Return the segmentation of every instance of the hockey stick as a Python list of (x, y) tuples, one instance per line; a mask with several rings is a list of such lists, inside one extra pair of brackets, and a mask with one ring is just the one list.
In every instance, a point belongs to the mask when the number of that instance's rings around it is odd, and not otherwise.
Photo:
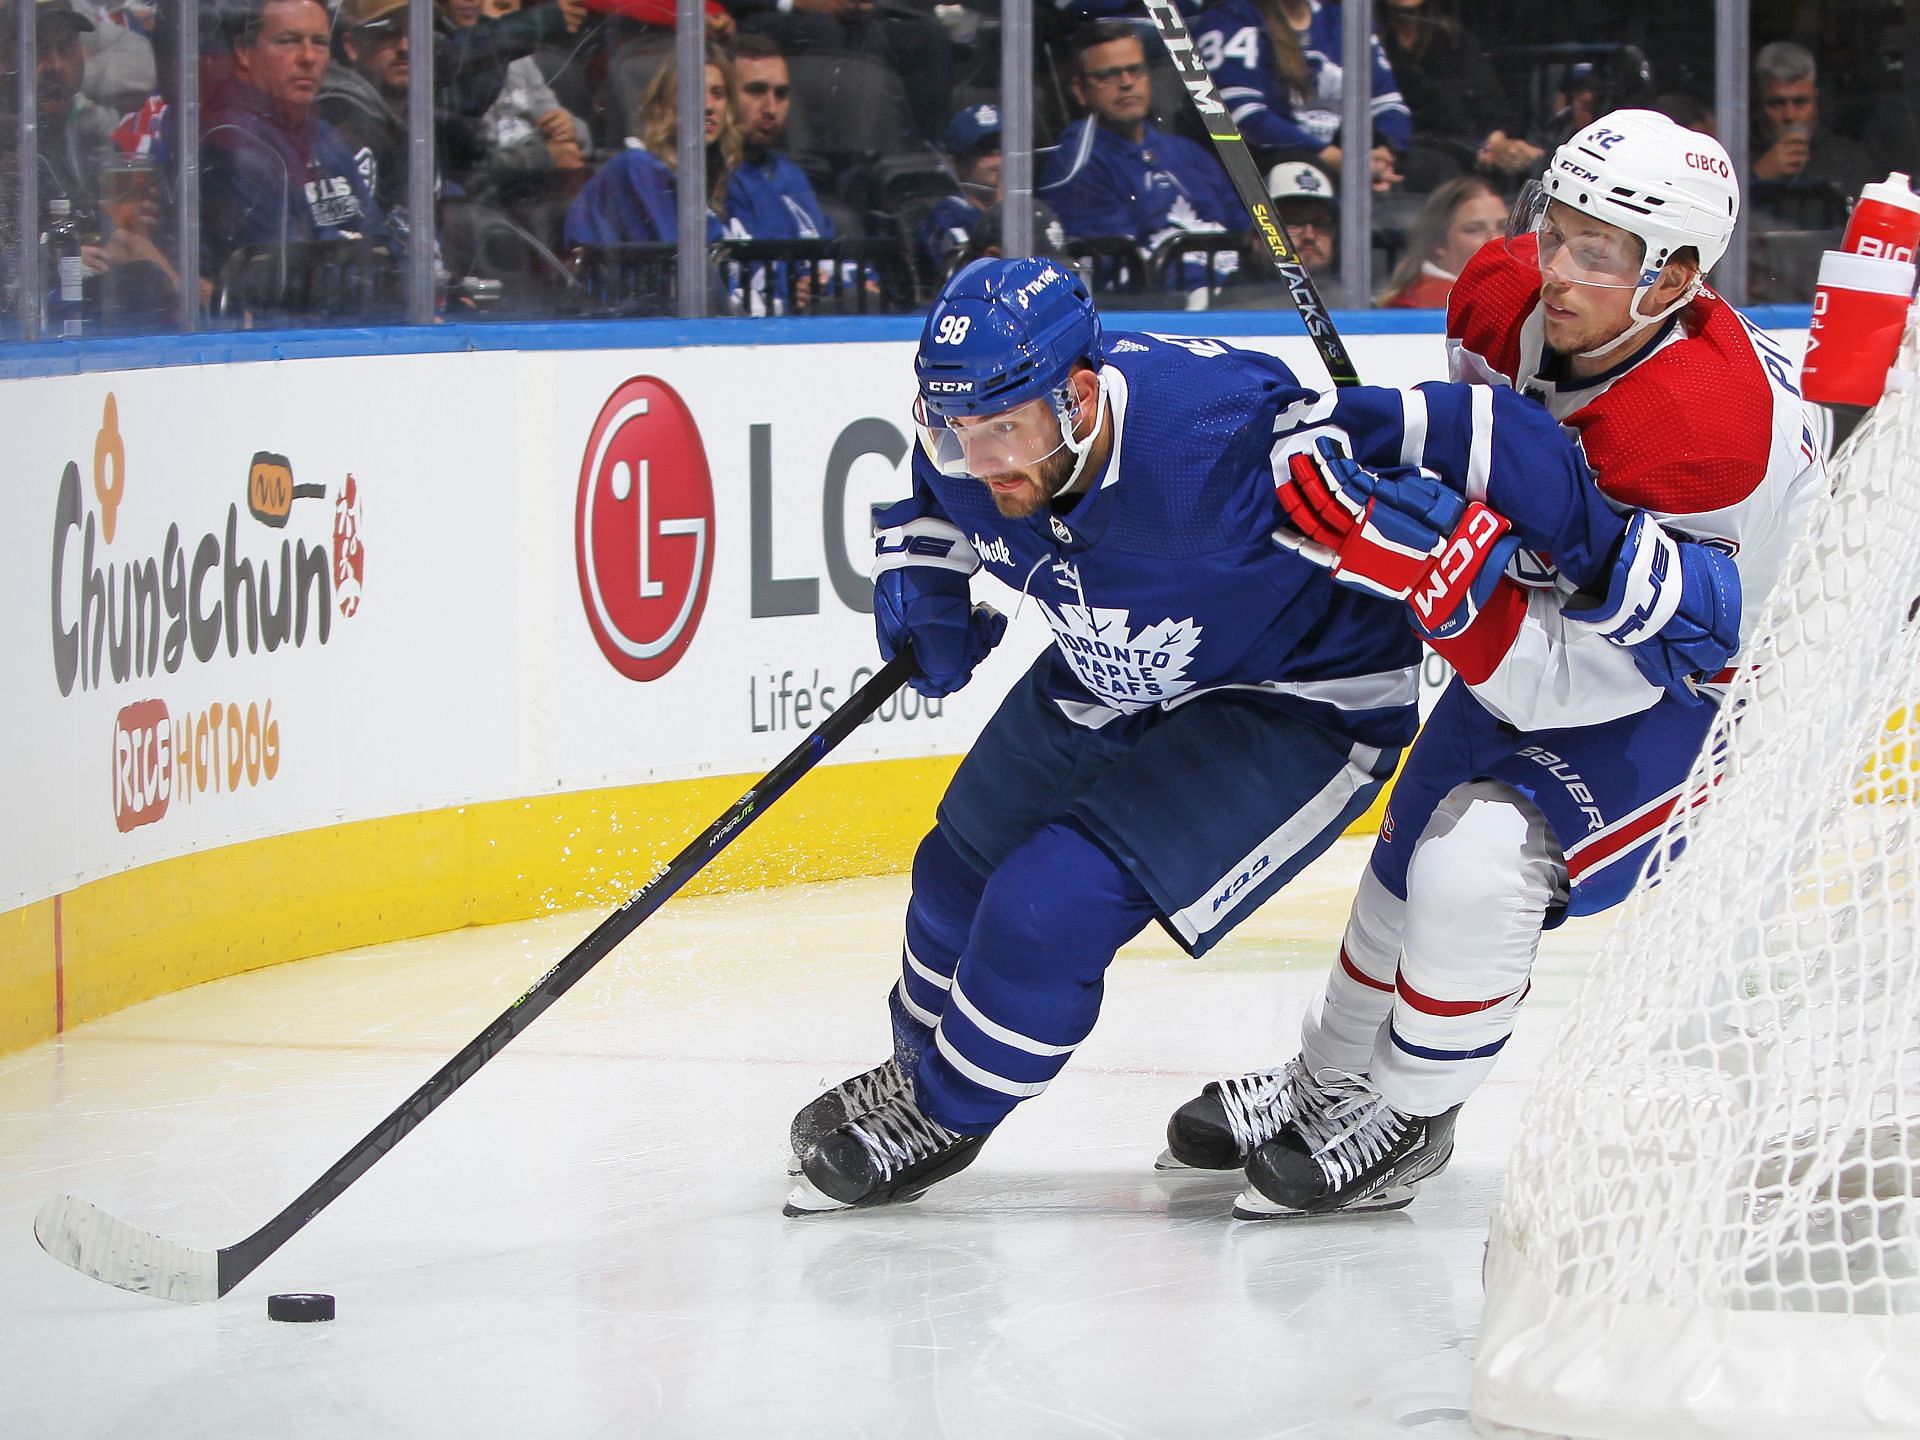
[(185, 1246), (130, 1225), (73, 1196), (56, 1197), (42, 1206), (34, 1220), (35, 1238), (50, 1255), (82, 1273), (124, 1289), (185, 1303), (207, 1302), (225, 1295), (338, 1197), (620, 943), (765, 810), (891, 697), (913, 672), (912, 651), (903, 651), (874, 675), (651, 880), (632, 896), (278, 1215), (247, 1238), (214, 1252)]
[(1146, 10), (1165, 45), (1234, 188), (1251, 215), (1265, 255), (1287, 290), (1336, 387), (1359, 386), (1359, 377), (1316, 286), (1278, 220), (1264, 182), (1230, 113), (1218, 96), (1206, 66), (1194, 50), (1192, 38), (1174, 0), (1143, 0)]

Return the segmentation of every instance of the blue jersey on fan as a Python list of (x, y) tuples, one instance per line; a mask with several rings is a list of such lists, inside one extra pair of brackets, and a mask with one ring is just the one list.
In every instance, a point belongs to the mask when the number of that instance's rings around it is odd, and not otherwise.
[[(1314, 94), (1290, 95), (1287, 80), (1277, 67), (1264, 11), (1257, 0), (1219, 0), (1202, 11), (1192, 24), (1195, 47), (1212, 75), (1220, 97), (1250, 146), (1269, 150), (1318, 151), (1337, 141), (1341, 122), (1343, 70), (1342, 6), (1313, 0), (1311, 19), (1301, 47)], [(1371, 75), (1371, 116), (1373, 129), (1396, 153), (1404, 150), (1412, 134), (1412, 120), (1378, 38), (1369, 36)]]
[(1307, 414), (1313, 395), (1279, 359), (1214, 343), (1109, 331), (1101, 379), (1115, 428), (1112, 458), (1071, 510), (1048, 507), (1025, 519), (1005, 519), (979, 479), (943, 476), (919, 453), (913, 475), (919, 511), (943, 516), (969, 536), (987, 571), (1042, 604), (1057, 641), (1043, 689), (1076, 722), (1095, 729), (1117, 717), (1231, 686), (1371, 746), (1405, 746), (1415, 728), (1413, 673), (1421, 651), (1398, 606), (1328, 583), (1324, 572), (1272, 541), (1281, 516), (1274, 492), (1275, 418), (1283, 412)]
[[(631, 145), (604, 164), (575, 198), (568, 210), (564, 227), (564, 240), (568, 247), (628, 242), (673, 242), (677, 235), (676, 171), (646, 149)], [(708, 213), (708, 243), (721, 238), (720, 221)]]
[(727, 235), (745, 239), (779, 239), (834, 238), (836, 231), (831, 221), (824, 215), (807, 175), (787, 156), (774, 151), (766, 151), (742, 162), (728, 179), (727, 195), (729, 212), (725, 227)]
[(1125, 236), (1148, 248), (1172, 230), (1243, 229), (1249, 220), (1216, 156), (1202, 146), (1149, 125), (1138, 143), (1088, 117), (1064, 128), (1038, 187), (1071, 236)]

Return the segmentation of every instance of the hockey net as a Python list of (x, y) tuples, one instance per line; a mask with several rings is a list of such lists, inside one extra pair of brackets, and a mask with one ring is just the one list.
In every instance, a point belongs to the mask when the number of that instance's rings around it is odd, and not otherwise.
[[(1629, 904), (1577, 998), (1527, 1110), (1490, 1240), (1471, 1411), (1482, 1433), (1596, 1437), (1701, 1436), (1786, 1437), (1920, 1434), (1920, 392), (1891, 391), (1833, 461), (1832, 490), (1809, 517), (1666, 837), (1685, 846)], [(1920, 370), (1911, 318), (1899, 368)]]

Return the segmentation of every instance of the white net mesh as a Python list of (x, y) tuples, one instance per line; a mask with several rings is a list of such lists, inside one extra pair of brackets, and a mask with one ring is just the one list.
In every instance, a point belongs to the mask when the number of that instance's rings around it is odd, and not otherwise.
[[(1583, 1436), (1920, 1434), (1920, 825), (1920, 393), (1890, 394), (1835, 461), (1833, 495), (1816, 509), (1774, 593), (1706, 753), (1667, 833), (1687, 848), (1630, 902), (1575, 1004), (1525, 1117), (1489, 1252), (1487, 1313), (1475, 1366), (1474, 1415), (1483, 1428)], [(1920, 365), (1910, 330), (1901, 366)]]

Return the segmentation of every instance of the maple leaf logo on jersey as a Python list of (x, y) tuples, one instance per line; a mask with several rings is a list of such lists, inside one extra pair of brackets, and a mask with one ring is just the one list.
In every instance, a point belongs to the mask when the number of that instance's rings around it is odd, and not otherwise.
[(1150, 623), (1135, 634), (1128, 610), (1068, 604), (1054, 606), (1041, 601), (1059, 647), (1073, 665), (1080, 680), (1095, 695), (1123, 712), (1143, 710), (1185, 692), (1192, 684), (1184, 678), (1203, 631), (1191, 618)]

